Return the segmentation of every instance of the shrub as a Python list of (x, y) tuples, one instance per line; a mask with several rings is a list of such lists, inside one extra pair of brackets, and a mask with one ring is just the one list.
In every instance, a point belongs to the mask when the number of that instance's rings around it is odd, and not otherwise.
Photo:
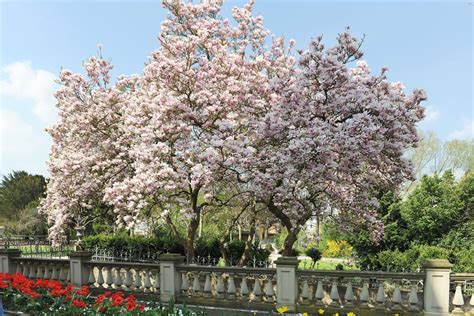
[(244, 252), (245, 248), (245, 241), (241, 240), (234, 240), (226, 244), (228, 245), (225, 246), (226, 255), (231, 261), (232, 263), (233, 264), (239, 261), (242, 256)]
[(220, 241), (217, 239), (212, 239), (198, 238), (195, 248), (195, 257), (209, 258), (215, 262), (217, 263), (218, 259), (221, 257), (220, 246)]
[(471, 273), (474, 272), (474, 244), (471, 244), (470, 247), (466, 247), (466, 249), (462, 249), (458, 250), (455, 254), (454, 262), (454, 266), (453, 270), (456, 272), (467, 272)]
[(404, 252), (388, 250), (377, 253), (377, 260), (373, 266), (380, 269), (387, 269), (400, 271), (403, 270), (408, 270), (415, 271), (421, 268), (424, 262), (428, 259), (449, 259), (450, 255), (450, 250), (441, 247), (425, 245), (413, 245), (411, 248)]
[(312, 260), (312, 269), (318, 260), (319, 261), (322, 257), (321, 251), (317, 248), (316, 247), (312, 247), (306, 250), (306, 255), (309, 256)]
[(345, 240), (329, 240), (328, 239), (326, 248), (323, 253), (324, 257), (333, 258), (348, 257), (352, 256), (352, 253), (353, 247), (349, 245), (349, 243)]

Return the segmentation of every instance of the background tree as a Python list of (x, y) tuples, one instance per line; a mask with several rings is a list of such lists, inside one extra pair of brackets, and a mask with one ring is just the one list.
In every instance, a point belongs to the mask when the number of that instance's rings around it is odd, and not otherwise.
[(39, 200), (44, 197), (46, 188), (46, 179), (40, 175), (32, 175), (24, 171), (14, 171), (9, 174), (4, 176), (0, 184), (0, 225), (5, 225), (9, 233), (18, 234), (45, 234), (46, 230), (46, 225), (41, 222), (45, 220), (38, 214)]

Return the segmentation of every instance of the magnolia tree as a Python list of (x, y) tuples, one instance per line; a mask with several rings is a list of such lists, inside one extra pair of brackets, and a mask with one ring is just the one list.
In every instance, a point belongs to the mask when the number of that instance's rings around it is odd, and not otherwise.
[[(49, 214), (52, 238), (59, 241), (70, 221), (83, 222), (94, 203), (108, 203), (116, 214), (117, 224), (132, 228), (144, 210), (151, 208), (159, 212), (185, 247), (188, 254), (192, 256), (195, 236), (203, 212), (216, 212), (219, 206), (241, 204), (243, 209), (263, 207), (280, 220), (289, 232), (283, 254), (289, 254), (298, 232), (308, 219), (334, 208), (347, 227), (361, 221), (369, 221), (376, 240), (383, 231), (376, 217), (377, 201), (371, 198), (372, 191), (381, 186), (398, 185), (411, 174), (410, 164), (402, 158), (403, 150), (417, 143), (415, 124), (424, 116), (420, 103), (425, 97), (421, 90), (406, 96), (400, 83), (388, 83), (384, 70), (377, 76), (371, 75), (359, 49), (361, 43), (345, 32), (339, 35), (337, 46), (326, 50), (319, 39), (313, 40), (309, 49), (294, 57), (291, 40), (287, 48), (282, 38), (269, 38), (269, 32), (262, 27), (262, 18), (252, 15), (252, 2), (242, 8), (233, 9), (233, 23), (219, 17), (222, 1), (205, 1), (199, 4), (165, 1), (169, 14), (159, 35), (160, 47), (153, 53), (141, 76), (121, 77), (113, 87), (108, 86), (110, 65), (100, 58), (92, 58), (85, 65), (88, 78), (64, 70), (60, 76), (64, 87), (57, 93), (60, 121), (50, 130), (54, 143), (50, 159), (51, 180), (42, 210)], [(177, 219), (184, 220), (187, 228), (185, 237), (179, 232)]]
[[(385, 186), (395, 187), (411, 176), (412, 165), (402, 157), (404, 150), (417, 144), (416, 123), (423, 118), (423, 109), (419, 103), (425, 99), (424, 91), (418, 90), (407, 96), (401, 83), (390, 83), (385, 76), (385, 69), (378, 75), (372, 75), (362, 57), (360, 49), (361, 42), (352, 37), (348, 31), (339, 35), (337, 46), (325, 50), (320, 37), (312, 41), (308, 50), (300, 53), (297, 68), (288, 74), (293, 77), (277, 81), (272, 88), (280, 95), (279, 102), (270, 104), (269, 110), (256, 118), (255, 129), (250, 142), (255, 149), (247, 160), (238, 161), (236, 171), (251, 182), (258, 202), (265, 204), (270, 212), (276, 216), (286, 228), (289, 234), (285, 241), (283, 255), (289, 255), (301, 227), (313, 216), (329, 214), (338, 216), (343, 227), (349, 228), (361, 221), (369, 222), (374, 240), (378, 240), (383, 232), (383, 226), (376, 218), (377, 201), (374, 197), (375, 191)], [(357, 62), (354, 67), (348, 66), (353, 62)]]

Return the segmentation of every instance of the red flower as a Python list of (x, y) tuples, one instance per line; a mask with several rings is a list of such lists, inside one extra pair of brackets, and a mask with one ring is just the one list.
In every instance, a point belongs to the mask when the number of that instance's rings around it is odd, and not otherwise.
[(80, 300), (73, 300), (72, 303), (73, 306), (80, 308), (86, 308), (87, 306), (87, 305), (84, 301)]
[(145, 305), (144, 304), (140, 304), (139, 306), (138, 304), (138, 308), (141, 312), (142, 311), (145, 309)]
[(98, 312), (102, 313), (105, 312), (106, 308), (103, 306), (101, 306), (98, 310)]
[(4, 289), (8, 287), (8, 286), (1, 278), (0, 280), (0, 289)]
[(85, 286), (82, 286), (80, 290), (74, 290), (74, 294), (75, 293), (81, 296), (87, 296), (90, 292), (90, 290), (88, 286), (84, 285)]
[(135, 310), (136, 306), (136, 300), (134, 296), (133, 295), (129, 295), (131, 296), (128, 296), (126, 305), (127, 309), (127, 310), (131, 312), (131, 311)]

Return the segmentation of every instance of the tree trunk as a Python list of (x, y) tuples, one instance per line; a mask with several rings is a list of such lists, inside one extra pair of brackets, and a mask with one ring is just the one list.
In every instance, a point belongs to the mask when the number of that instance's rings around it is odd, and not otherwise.
[(284, 245), (282, 255), (285, 256), (291, 256), (294, 243), (297, 241), (297, 234), (298, 234), (300, 229), (295, 229), (297, 228), (290, 230), (289, 229), (288, 234), (284, 242)]
[(187, 234), (187, 238), (184, 245), (186, 254), (187, 259), (192, 259), (195, 257), (194, 244), (197, 228), (198, 230), (199, 224), (199, 215), (196, 219), (192, 219), (189, 225)]
[(251, 249), (255, 233), (255, 225), (256, 219), (254, 215), (250, 224), (250, 229), (243, 254), (239, 261), (239, 266), (243, 266), (245, 262), (246, 259), (248, 259)]

